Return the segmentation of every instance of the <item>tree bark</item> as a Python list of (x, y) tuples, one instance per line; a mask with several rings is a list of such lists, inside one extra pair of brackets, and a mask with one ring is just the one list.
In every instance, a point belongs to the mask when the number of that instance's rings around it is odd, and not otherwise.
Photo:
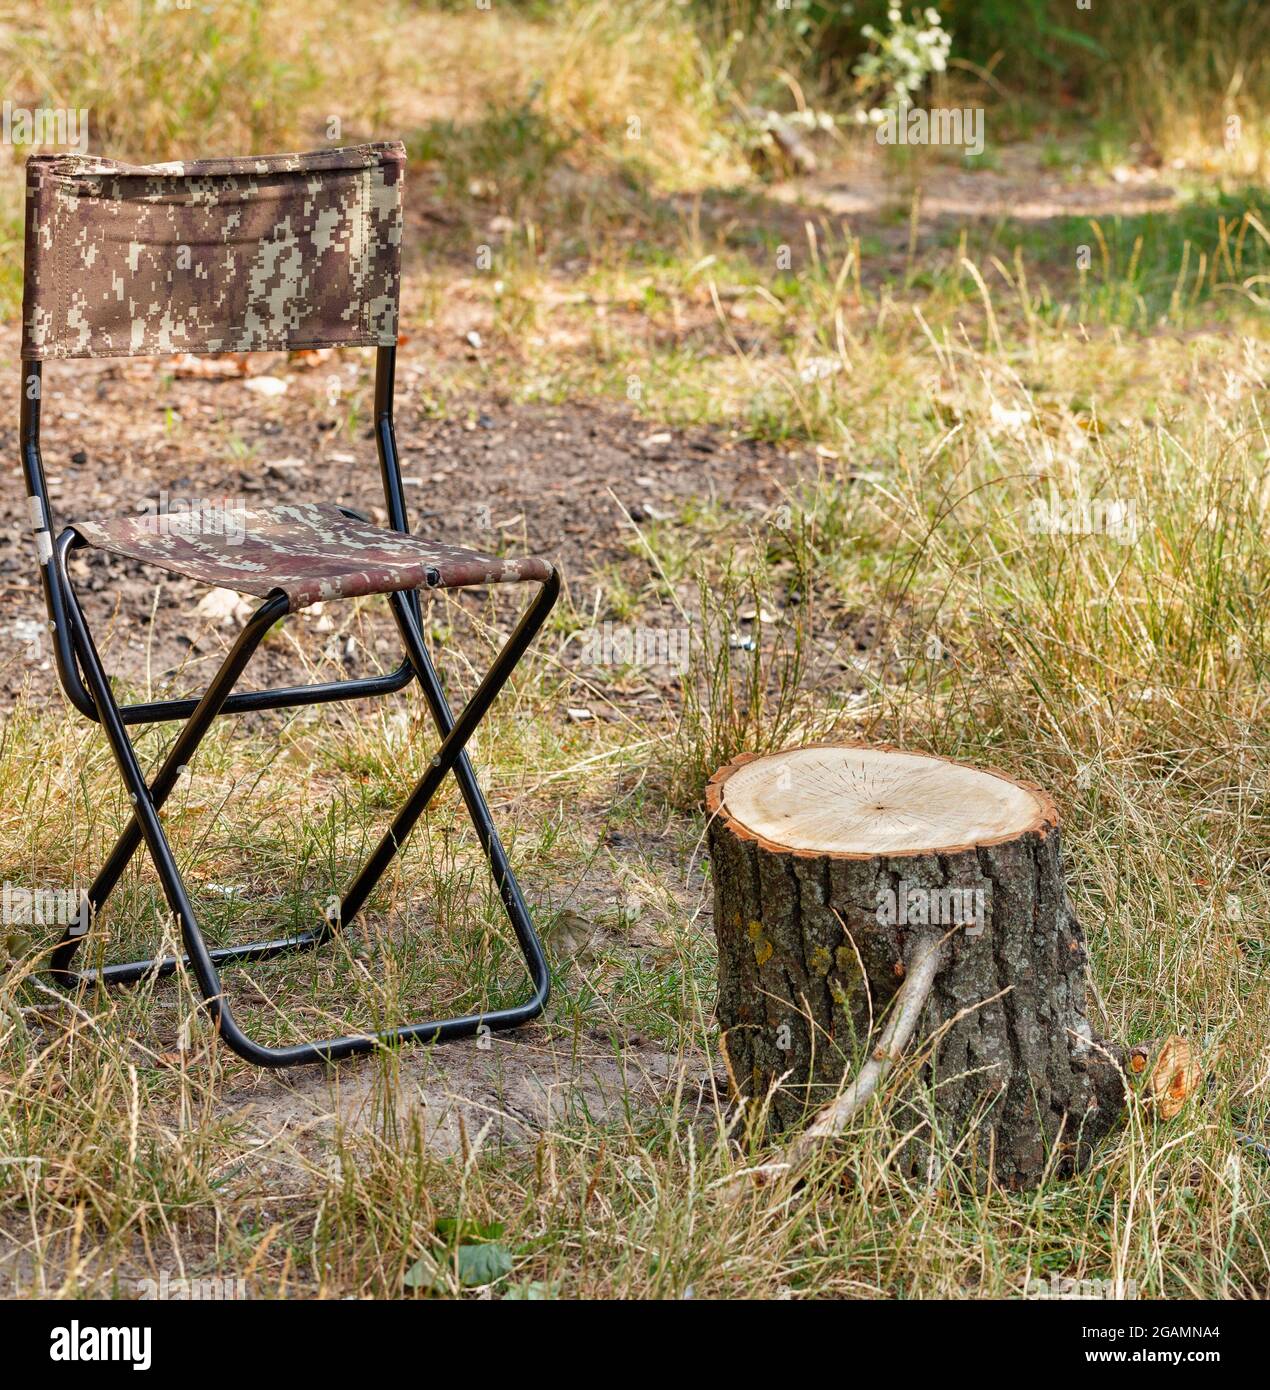
[(1013, 1189), (1033, 1186), (1046, 1171), (1073, 1172), (1120, 1119), (1124, 1097), (1122, 1052), (1096, 1038), (1087, 1015), (1085, 942), (1064, 886), (1057, 812), (1045, 793), (997, 773), (888, 749), (825, 746), (734, 760), (712, 778), (707, 791), (719, 981), (718, 1015), (731, 1077), (741, 1095), (769, 1102), (772, 1129), (787, 1130), (830, 1102), (875, 1050), (889, 1006), (914, 959), (939, 941), (939, 960), (909, 1053), (925, 1057), (896, 1121), (918, 1133), (899, 1160), (912, 1170), (939, 1169), (953, 1152), (981, 1186), (989, 1174)]

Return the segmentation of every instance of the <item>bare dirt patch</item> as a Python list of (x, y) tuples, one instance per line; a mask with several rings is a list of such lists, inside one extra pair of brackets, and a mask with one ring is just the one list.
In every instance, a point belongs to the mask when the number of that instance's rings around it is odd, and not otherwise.
[(532, 1142), (548, 1126), (558, 1129), (577, 1123), (603, 1124), (620, 1120), (627, 1105), (652, 1109), (667, 1099), (684, 1071), (695, 1079), (684, 1099), (689, 1118), (711, 1110), (714, 1081), (701, 1058), (683, 1059), (636, 1035), (624, 1039), (597, 1028), (577, 1038), (542, 1024), (511, 1033), (437, 1048), (409, 1048), (394, 1062), (394, 1084), (388, 1088), (374, 1065), (298, 1068), (286, 1073), (262, 1073), (247, 1087), (227, 1092), (222, 1099), (225, 1112), (250, 1125), (266, 1149), (284, 1143), (315, 1152), (337, 1132), (402, 1133), (418, 1123), (425, 1141), (438, 1157), (449, 1157), (473, 1145), (495, 1148)]
[[(602, 404), (520, 405), (488, 396), (461, 401), (435, 419), (411, 385), (424, 376), (425, 352), (406, 348), (399, 363), (398, 436), (414, 531), (488, 551), (542, 554), (561, 565), (567, 584), (579, 585), (598, 567), (641, 568), (629, 551), (630, 519), (669, 515), (688, 498), (711, 498), (760, 511), (772, 505), (796, 469), (797, 457), (772, 446), (704, 429), (671, 430)], [(172, 380), (169, 362), (144, 359), (56, 364), (47, 369), (43, 455), (58, 521), (144, 510), (165, 500), (230, 496), (250, 501), (322, 500), (351, 505), (387, 524), (368, 420), (350, 425), (349, 396), (366, 393), (366, 358), (344, 353), (309, 371), (277, 358), (265, 373), (287, 386), (283, 395), (261, 397), (243, 380)], [(186, 694), (208, 678), (248, 612), (211, 617), (197, 608), (207, 588), (134, 561), (89, 554), (73, 561), (93, 626), (114, 624), (107, 665), (128, 684)], [(0, 675), (0, 698), (8, 708), (21, 688), (46, 697), (57, 687), (19, 472), (14, 466), (0, 505)], [(352, 605), (329, 605), (288, 624), (292, 644), (262, 648), (243, 688), (294, 679), (298, 662), (338, 666), (349, 676), (393, 666), (400, 652), (383, 603), (372, 604), (350, 645)], [(17, 456), (16, 423), (0, 430), (9, 458)]]

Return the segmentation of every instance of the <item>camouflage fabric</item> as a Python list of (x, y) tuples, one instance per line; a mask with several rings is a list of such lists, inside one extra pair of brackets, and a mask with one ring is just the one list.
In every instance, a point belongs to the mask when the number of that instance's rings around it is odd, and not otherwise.
[(396, 341), (405, 152), (399, 141), (308, 153), (133, 166), (85, 155), (39, 155), (28, 158), (22, 354), (24, 359), (296, 349), (340, 345), (393, 345)]
[(427, 541), (350, 519), (330, 504), (286, 504), (246, 507), (234, 499), (212, 499), (180, 514), (124, 516), (102, 522), (74, 521), (71, 527), (91, 546), (152, 564), (205, 583), (265, 597), (279, 590), (286, 592), (292, 612), (319, 601), (418, 588), (452, 588), (508, 582), (545, 582), (553, 571), (546, 560), (496, 558), (442, 542)]

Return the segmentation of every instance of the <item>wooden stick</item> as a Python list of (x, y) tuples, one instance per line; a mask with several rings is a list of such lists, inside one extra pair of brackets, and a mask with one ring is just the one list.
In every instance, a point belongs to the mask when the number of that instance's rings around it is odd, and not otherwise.
[(781, 1176), (790, 1182), (797, 1178), (824, 1140), (840, 1134), (876, 1091), (911, 1040), (943, 959), (943, 937), (922, 938), (915, 949), (913, 962), (894, 998), (892, 1010), (877, 1046), (850, 1086), (820, 1112), (801, 1135), (788, 1146), (784, 1160), (747, 1170), (732, 1186), (734, 1192), (742, 1190), (744, 1177), (753, 1177), (760, 1186)]
[(894, 999), (891, 1014), (877, 1046), (850, 1086), (821, 1111), (801, 1135), (789, 1147), (786, 1161), (791, 1175), (806, 1165), (824, 1140), (841, 1133), (877, 1090), (911, 1040), (942, 962), (942, 937), (923, 938), (915, 949), (913, 961)]

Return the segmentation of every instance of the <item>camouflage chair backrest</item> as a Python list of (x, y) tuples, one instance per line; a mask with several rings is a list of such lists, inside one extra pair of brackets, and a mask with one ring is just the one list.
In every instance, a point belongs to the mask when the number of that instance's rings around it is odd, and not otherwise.
[(28, 159), (22, 355), (25, 359), (298, 349), (342, 345), (392, 345), (396, 343), (405, 151), (399, 141), (308, 153), (130, 166), (87, 155), (37, 156)]

